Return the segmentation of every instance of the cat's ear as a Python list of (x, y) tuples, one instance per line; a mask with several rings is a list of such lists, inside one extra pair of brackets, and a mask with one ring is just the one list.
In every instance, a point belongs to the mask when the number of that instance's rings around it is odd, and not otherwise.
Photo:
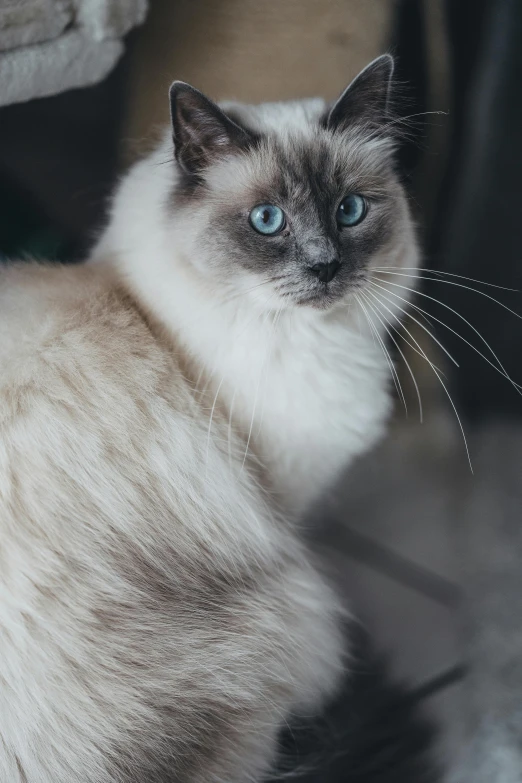
[(188, 84), (180, 81), (175, 81), (170, 88), (170, 103), (175, 155), (178, 162), (188, 174), (198, 174), (217, 158), (235, 150), (245, 148), (252, 142), (252, 135), (229, 118), (219, 107), (200, 92)]
[(370, 63), (365, 69), (360, 72), (344, 91), (336, 102), (331, 106), (322, 119), (322, 124), (329, 129), (334, 130), (347, 128), (354, 124), (366, 124), (378, 126), (386, 122), (388, 115), (391, 79), (393, 75), (394, 65), (393, 58), (387, 54), (379, 57)]

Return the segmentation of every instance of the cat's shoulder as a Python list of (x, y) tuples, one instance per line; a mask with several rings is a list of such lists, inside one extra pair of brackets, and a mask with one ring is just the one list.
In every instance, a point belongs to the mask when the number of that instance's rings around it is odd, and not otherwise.
[(143, 377), (160, 373), (166, 356), (152, 335), (144, 319), (133, 304), (99, 268), (88, 266), (65, 266), (25, 263), (8, 265), (0, 270), (0, 393), (19, 388), (52, 388), (68, 379), (71, 384), (74, 378), (83, 379), (85, 387), (119, 383), (124, 386)]
[(88, 304), (108, 289), (108, 282), (91, 268), (81, 265), (68, 266), (41, 262), (13, 262), (0, 265), (0, 321), (3, 337), (10, 336), (13, 330), (17, 330), (20, 338), (27, 338), (43, 330), (44, 323), (48, 325), (60, 323), (65, 324), (75, 312), (78, 317)]

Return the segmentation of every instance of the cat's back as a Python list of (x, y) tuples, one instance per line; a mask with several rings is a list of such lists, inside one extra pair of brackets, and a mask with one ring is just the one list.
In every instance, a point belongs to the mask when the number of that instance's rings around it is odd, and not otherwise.
[(184, 429), (182, 414), (190, 404), (190, 391), (178, 371), (174, 356), (159, 343), (135, 305), (107, 276), (90, 267), (66, 267), (25, 264), (0, 270), (0, 531), (10, 517), (29, 529), (36, 520), (39, 528), (62, 530), (64, 523), (60, 509), (77, 506), (80, 493), (84, 495), (83, 503), (88, 505), (101, 486), (108, 482), (106, 491), (100, 495), (94, 518), (114, 515), (112, 485), (121, 493), (142, 478), (140, 462), (160, 431)]
[(175, 365), (175, 355), (162, 346), (131, 299), (99, 268), (88, 266), (69, 267), (28, 263), (0, 268), (0, 427), (5, 438), (7, 423), (26, 414), (36, 414), (38, 423), (49, 424), (49, 417), (69, 417), (78, 431), (104, 421), (108, 429), (119, 422), (120, 429), (126, 415), (132, 419), (133, 411), (145, 399), (150, 400), (168, 388), (170, 406), (184, 411), (190, 402), (190, 392)]
[(0, 598), (0, 781), (36, 783), (136, 783), (143, 780), (243, 780), (244, 768), (258, 771), (270, 756), (280, 716), (295, 706), (313, 704), (333, 683), (340, 663), (336, 602), (303, 555), (299, 542), (271, 513), (246, 469), (232, 478), (227, 445), (228, 423), (224, 418), (215, 440), (208, 437), (208, 412), (203, 415), (180, 368), (178, 352), (166, 349), (132, 302), (92, 269), (11, 268), (0, 273)]
[(63, 372), (74, 367), (88, 376), (105, 371), (110, 375), (121, 373), (121, 381), (125, 380), (124, 366), (138, 356), (145, 367), (148, 362), (157, 365), (159, 357), (157, 345), (143, 319), (134, 306), (115, 286), (109, 277), (98, 269), (90, 266), (68, 266), (25, 263), (0, 266), (0, 388), (6, 390), (7, 385), (25, 383), (45, 375), (49, 378), (59, 369), (63, 378)]
[(30, 350), (44, 344), (74, 319), (78, 325), (82, 315), (86, 315), (88, 306), (108, 289), (107, 281), (87, 266), (66, 267), (62, 265), (31, 262), (14, 262), (0, 265), (0, 321), (2, 337), (0, 344), (0, 360), (4, 370), (14, 359), (19, 363), (21, 354), (27, 355)]

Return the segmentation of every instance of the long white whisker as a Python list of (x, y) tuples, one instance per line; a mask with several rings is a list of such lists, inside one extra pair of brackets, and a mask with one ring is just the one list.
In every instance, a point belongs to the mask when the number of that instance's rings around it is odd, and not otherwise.
[(208, 467), (208, 463), (210, 448), (211, 434), (212, 422), (215, 409), (219, 393), (224, 381), (225, 377), (224, 374), (218, 386), (214, 397), (210, 415), (207, 436), (206, 462), (205, 460), (206, 470)]
[[(454, 411), (463, 439), (466, 452), (471, 471), (473, 474), (473, 469), (469, 449), (463, 425), (454, 402), (449, 392), (439, 373), (418, 342), (408, 329), (402, 323), (402, 327), (419, 348), (423, 354), (425, 359), (428, 363), (438, 379), (446, 394)], [(393, 312), (385, 305), (381, 302), (382, 306), (389, 311), (393, 318)]]
[[(477, 279), (461, 275), (440, 270), (436, 270), (423, 267), (415, 267), (391, 266), (390, 267), (380, 268), (376, 268), (371, 271), (384, 272), (392, 270), (397, 274), (396, 270), (400, 270), (403, 272), (411, 271), (419, 273), (427, 272), (438, 275), (455, 277), (479, 284), (503, 290), (514, 292), (518, 292), (518, 289), (516, 289), (487, 282)], [(411, 277), (411, 275), (405, 275), (403, 276)]]
[[(386, 324), (390, 323), (384, 316), (380, 317), (377, 305), (374, 306), (367, 295), (361, 291), (360, 293), (363, 297), (368, 305), (375, 314), (390, 338), (396, 347), (405, 363), (413, 382), (416, 392), (418, 400), (420, 422), (423, 423), (423, 409), (419, 387), (411, 367), (398, 343), (393, 336), (390, 330)], [(377, 302), (378, 302), (376, 295), (371, 294), (372, 298)]]
[[(277, 311), (273, 321), (269, 339), (269, 347), (268, 356), (264, 364), (266, 365), (267, 371), (266, 376), (268, 377), (269, 368), (274, 344), (277, 326), (282, 310), (282, 305)], [(261, 431), (266, 407), (267, 387), (266, 378), (265, 379), (265, 385), (262, 405), (259, 418), (259, 424), (257, 430), (257, 435), (258, 437)]]
[[(429, 329), (412, 315), (412, 314), (402, 307), (394, 302), (390, 302), (402, 312), (408, 316), (424, 330), (443, 351), (445, 353), (455, 366), (459, 367), (458, 363), (445, 347), (432, 333)], [(387, 290), (373, 281), (370, 281), (370, 285)], [(406, 299), (401, 297), (406, 303), (410, 304)], [(412, 305), (410, 306), (414, 307), (416, 306)]]
[[(259, 393), (264, 366), (265, 366), (266, 356), (265, 356), (261, 365), (255, 393), (254, 401), (248, 434), (242, 463), (240, 473), (243, 471), (246, 461), (252, 436), (253, 429)], [(271, 311), (269, 309), (261, 324), (261, 329), (263, 329), (266, 322), (271, 315)]]
[[(402, 320), (395, 318), (397, 326), (388, 319), (386, 319), (389, 325), (400, 339), (414, 352), (422, 358), (425, 358), (419, 349), (400, 331), (403, 327)], [(380, 303), (382, 303), (378, 295), (368, 290), (367, 294), (371, 294), (374, 299)], [(434, 366), (443, 377), (447, 377), (439, 366), (434, 363)], [(405, 313), (410, 317), (411, 317), (411, 314)]]
[[(478, 289), (453, 281), (420, 275), (416, 275), (416, 279), (425, 280), (432, 282), (439, 282), (445, 284), (450, 285), (474, 292), (490, 300), (510, 313), (521, 320), (522, 320), (522, 315), (513, 310), (506, 305), (487, 293)], [(410, 278), (412, 276), (392, 271), (387, 271), (386, 274), (401, 276)]]
[[(360, 299), (358, 294), (355, 294), (355, 298), (360, 308), (363, 312), (370, 327), (373, 339), (375, 344), (378, 344), (383, 352), (389, 367), (397, 393), (405, 407), (406, 415), (407, 413), (407, 406), (399, 381), (398, 374), (384, 343), (379, 334), (373, 322)], [(376, 343), (376, 337), (378, 342)]]
[(434, 326), (427, 314), (422, 311), (418, 311), (419, 317), (433, 329), (435, 327)]
[[(496, 371), (508, 380), (519, 394), (522, 387), (511, 378), (495, 353), (491, 347), (479, 331), (465, 318), (452, 308), (436, 299), (413, 289), (386, 281), (378, 278), (380, 282), (407, 290), (432, 300), (449, 310), (456, 315), (468, 325), (479, 337), (486, 346), (499, 366), (497, 366), (492, 362), (478, 349), (458, 332), (438, 318), (431, 314), (431, 318), (449, 330), (470, 347)], [(371, 284), (400, 300), (406, 302), (409, 306), (418, 311), (425, 312), (419, 306), (409, 302), (408, 300), (385, 287), (373, 282)], [(399, 306), (391, 300), (387, 300), (395, 306)]]
[(363, 312), (373, 333), (375, 334), (386, 359), (392, 375), (397, 392), (404, 406), (406, 415), (408, 415), (407, 405), (405, 397), (403, 393), (398, 374), (385, 345), (364, 305), (357, 294), (355, 294), (355, 298)]
[(387, 129), (395, 125), (406, 124), (408, 120), (418, 117), (429, 115), (445, 115), (448, 113), (440, 110), (435, 110), (433, 111), (428, 111), (415, 113), (408, 115), (404, 117), (398, 117), (390, 121), (379, 129), (379, 136), (386, 132)]
[(230, 469), (232, 465), (232, 453), (231, 449), (232, 431), (232, 423), (234, 406), (236, 394), (236, 390), (234, 390), (231, 401), (230, 405), (228, 421), (227, 432), (227, 446), (229, 467)]

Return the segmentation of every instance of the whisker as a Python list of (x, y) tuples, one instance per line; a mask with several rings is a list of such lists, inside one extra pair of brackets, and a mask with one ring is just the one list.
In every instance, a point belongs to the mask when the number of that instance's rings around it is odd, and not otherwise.
[(433, 329), (434, 327), (433, 323), (428, 316), (424, 311), (418, 310), (418, 313), (419, 317)]
[[(395, 332), (405, 343), (412, 350), (422, 358), (426, 360), (426, 355), (424, 350), (415, 339), (415, 345), (411, 342), (405, 336), (400, 330), (401, 329), (409, 333), (401, 320), (394, 314), (391, 315), (398, 324), (396, 327), (389, 319), (385, 319), (389, 325)], [(373, 299), (384, 307), (386, 307), (381, 298), (382, 295), (376, 294), (368, 290), (367, 295), (371, 295)], [(441, 375), (442, 377), (446, 377), (445, 373), (432, 361), (433, 365)], [(412, 318), (411, 314), (406, 310), (399, 307), (400, 310), (408, 317)], [(382, 297), (397, 307), (396, 303), (386, 297)], [(390, 312), (389, 308), (385, 308)], [(430, 337), (432, 336), (428, 331)]]
[(288, 280), (290, 276), (286, 273), (281, 273), (283, 274), (273, 275), (269, 278), (270, 282), (275, 282), (286, 279)]
[(272, 279), (265, 279), (252, 286), (232, 293), (229, 299), (225, 300), (226, 304), (230, 301), (234, 301), (236, 299), (241, 298), (245, 295), (262, 287), (263, 286), (269, 285), (272, 283)]
[(154, 165), (158, 166), (163, 165), (171, 164), (175, 163), (175, 158), (173, 157), (174, 158), (170, 158), (156, 162)]
[(354, 294), (356, 300), (360, 306), (365, 316), (372, 331), (376, 336), (387, 362), (391, 372), (397, 392), (404, 406), (406, 416), (408, 416), (408, 412), (406, 400), (402, 390), (399, 377), (396, 369), (394, 366), (385, 344), (378, 332), (364, 305), (357, 294)]
[[(478, 289), (453, 281), (420, 275), (417, 275), (415, 279), (426, 280), (433, 282), (437, 282), (462, 288), (476, 293), (492, 301), (509, 312), (509, 313), (522, 320), (522, 315), (513, 310), (506, 305), (487, 293)], [(390, 271), (388, 274), (411, 277), (408, 275), (402, 275), (399, 273)]]
[[(259, 377), (257, 383), (249, 429), (242, 463), (240, 473), (243, 471), (246, 461), (252, 436), (253, 428), (259, 393), (264, 364), (266, 363), (264, 359), (260, 368)], [(272, 311), (268, 310), (262, 322), (262, 328), (270, 316)]]
[[(373, 344), (375, 347), (378, 344), (376, 339), (374, 330), (372, 328), (371, 332)], [(360, 305), (360, 302), (357, 303)]]
[[(427, 328), (427, 327), (418, 320), (409, 312), (391, 300), (390, 303), (397, 307), (402, 312), (410, 318), (433, 339), (434, 342), (439, 346), (452, 362), (455, 366), (459, 367), (458, 363), (445, 347)], [(369, 283), (374, 286), (382, 289), (383, 287), (372, 281)], [(400, 297), (408, 304), (410, 304), (407, 299)], [(416, 306), (412, 305), (410, 306), (414, 307)]]
[[(449, 391), (441, 377), (435, 366), (428, 357), (425, 352), (410, 331), (402, 323), (402, 326), (410, 337), (416, 344), (439, 381), (449, 400), (454, 412), (462, 435), (465, 448), (471, 472), (473, 473), (473, 469), (468, 445), (463, 425), (454, 402)], [(381, 302), (382, 306), (389, 311), (393, 318), (393, 312), (385, 305)]]
[(379, 128), (377, 132), (374, 135), (379, 137), (385, 135), (388, 129), (395, 126), (406, 125), (411, 129), (415, 128), (415, 123), (409, 122), (412, 119), (429, 115), (446, 115), (449, 113), (439, 110), (434, 111), (428, 111), (411, 114), (404, 117), (397, 117), (391, 120), (387, 123)]
[[(507, 374), (491, 361), (478, 349), (458, 332), (440, 319), (430, 314), (432, 319), (443, 326), (454, 334), (477, 353), (482, 358), (497, 372), (514, 386), (517, 391), (522, 387), (511, 379)], [(404, 302), (410, 307), (423, 314), (425, 311), (417, 305), (396, 293), (374, 283), (369, 283), (373, 286), (385, 291), (395, 298)], [(394, 301), (384, 296), (383, 298), (391, 304), (398, 307)], [(411, 314), (401, 308), (399, 308), (411, 318)]]
[[(281, 304), (273, 320), (272, 329), (270, 333), (268, 357), (267, 358), (265, 364), (267, 368), (267, 377), (274, 344), (278, 321), (282, 312), (283, 307)], [(257, 431), (257, 436), (258, 438), (261, 432), (266, 406), (267, 388), (266, 377), (265, 379), (265, 385), (262, 405), (259, 418), (259, 423)]]
[[(399, 266), (395, 267), (377, 268), (373, 271), (388, 273), (399, 274), (398, 272), (389, 270), (416, 271), (421, 273), (426, 272), (438, 275), (442, 275), (454, 277), (494, 288), (518, 293), (518, 289), (516, 289), (487, 282), (477, 279), (461, 275), (440, 270), (435, 270), (424, 267), (404, 267)], [(411, 277), (411, 275), (404, 274), (405, 277)]]
[(229, 411), (228, 423), (227, 430), (227, 449), (228, 455), (229, 469), (233, 468), (232, 467), (232, 443), (231, 445), (232, 437), (232, 423), (234, 406), (236, 394), (236, 390), (234, 390), (231, 401)]
[[(522, 387), (512, 379), (489, 344), (480, 332), (463, 316), (448, 305), (424, 293), (411, 288), (377, 278), (382, 283), (410, 291), (415, 294), (430, 299), (453, 313), (467, 324), (478, 336), (486, 346), (497, 363), (498, 367), (494, 364), (478, 349), (458, 332), (441, 320), (430, 313), (430, 317), (453, 333), (468, 345), (492, 367), (510, 382), (519, 394)], [(407, 303), (411, 307), (416, 310), (422, 309), (417, 305), (409, 302), (403, 297), (374, 282), (372, 284), (385, 291), (389, 294)]]
[[(373, 306), (369, 298), (365, 293), (361, 292), (361, 295), (365, 300), (367, 304), (373, 311), (399, 352), (410, 374), (415, 388), (418, 400), (420, 423), (423, 423), (423, 409), (419, 387), (411, 367), (398, 343), (393, 336), (390, 330), (386, 324), (390, 323), (383, 314), (384, 320), (380, 317), (377, 306)], [(377, 301), (378, 301), (376, 296), (372, 294), (372, 297)]]
[(225, 379), (224, 374), (218, 386), (214, 397), (210, 415), (209, 420), (207, 435), (207, 445), (205, 465), (208, 470), (208, 464), (210, 449), (211, 434), (212, 422), (215, 409), (219, 393)]
[[(387, 322), (397, 335), (408, 347), (422, 358), (425, 358), (418, 348), (415, 347), (415, 346), (400, 330), (404, 328), (401, 320), (396, 318), (397, 326), (392, 323), (387, 319)], [(434, 363), (434, 366), (442, 376), (442, 377), (446, 378), (446, 375), (439, 366)], [(372, 292), (368, 291), (368, 294), (372, 293), (373, 297), (382, 304), (382, 303), (378, 296)], [(409, 313), (406, 314), (411, 317)]]

